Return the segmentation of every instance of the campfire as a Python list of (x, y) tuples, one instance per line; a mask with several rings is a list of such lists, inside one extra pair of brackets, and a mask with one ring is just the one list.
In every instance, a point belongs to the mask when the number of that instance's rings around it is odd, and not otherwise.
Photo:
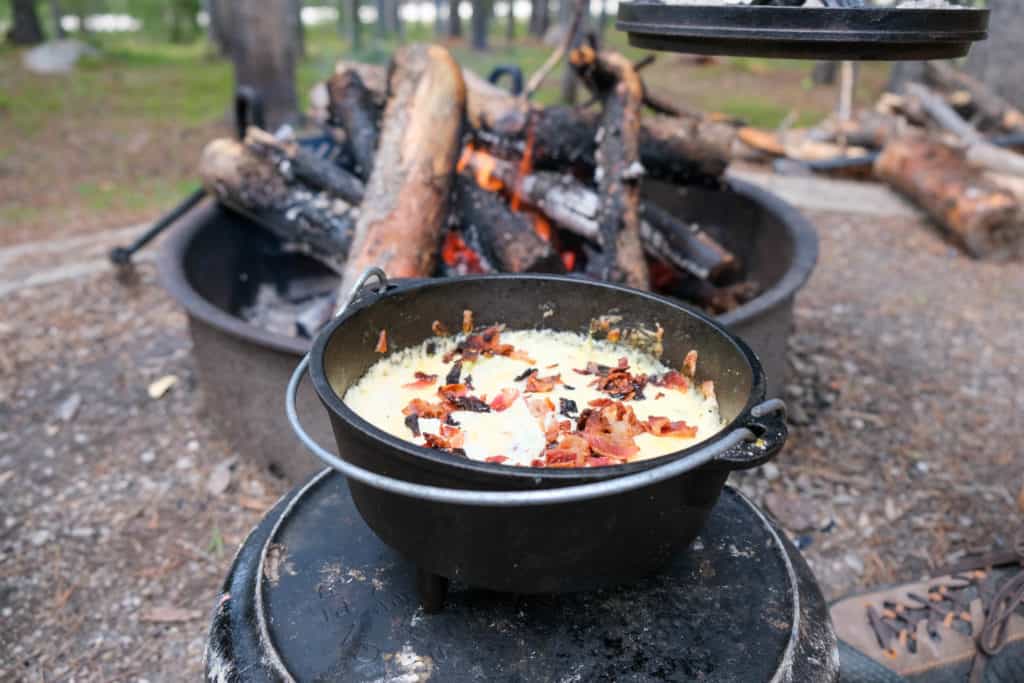
[[(643, 196), (645, 178), (674, 185), (718, 186), (737, 133), (731, 124), (673, 108), (648, 92), (635, 65), (621, 55), (584, 44), (568, 52), (570, 64), (593, 98), (581, 107), (533, 105), (526, 94), (515, 97), (460, 67), (443, 47), (414, 45), (398, 50), (389, 68), (344, 62), (313, 95), (316, 144), (296, 134), (275, 135), (251, 126), (242, 140), (216, 139), (205, 148), (199, 167), (205, 184), (224, 205), (244, 214), (279, 237), (287, 249), (303, 251), (335, 271), (342, 281), (327, 304), (319, 300), (311, 317), (323, 320), (366, 267), (380, 265), (392, 278), (535, 272), (576, 274), (676, 296), (715, 314), (730, 310), (758, 294), (757, 284), (745, 280), (743, 264), (705, 229), (671, 214)], [(316, 332), (308, 311), (296, 310), (303, 318), (299, 334)]]

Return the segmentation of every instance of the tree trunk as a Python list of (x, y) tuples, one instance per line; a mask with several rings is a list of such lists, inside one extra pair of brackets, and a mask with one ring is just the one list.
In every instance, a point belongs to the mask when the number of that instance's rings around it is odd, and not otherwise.
[(301, 19), (303, 4), (303, 0), (292, 0), (293, 25), (296, 35), (296, 53), (299, 58), (306, 58), (305, 29)]
[(511, 44), (515, 41), (516, 33), (516, 21), (514, 9), (515, 0), (508, 0), (507, 6), (508, 8), (508, 13), (506, 19), (506, 41)]
[(43, 42), (45, 37), (36, 9), (34, 0), (11, 0), (11, 12), (12, 24), (7, 33), (6, 40), (14, 45), (35, 45)]
[(550, 11), (549, 4), (550, 0), (532, 0), (531, 9), (531, 14), (529, 28), (532, 35), (542, 38), (546, 33), (550, 25)]
[(457, 38), (462, 36), (462, 21), (459, 12), (460, 0), (448, 0), (449, 15), (448, 18), (448, 34), (450, 38)]
[(351, 50), (360, 50), (362, 47), (362, 24), (359, 16), (360, 0), (342, 0), (343, 7), (342, 11), (345, 17), (346, 32), (346, 36)]
[(491, 0), (472, 0), (473, 13), (471, 19), (471, 44), (473, 49), (479, 51), (488, 51), (488, 32), (490, 19), (492, 11), (492, 5)]
[(1024, 70), (1019, 68), (1020, 57), (1024, 50), (1024, 4), (1018, 0), (988, 0), (987, 6), (992, 13), (988, 29), (988, 39), (973, 46), (965, 69), (976, 78), (987, 84), (998, 94), (1019, 108), (1024, 108)]
[(297, 113), (297, 103), (295, 83), (295, 68), (297, 57), (295, 18), (293, 0), (265, 0), (257, 5), (253, 3), (238, 3), (222, 0), (221, 5), (228, 14), (223, 15), (226, 20), (223, 25), (235, 70), (235, 84), (251, 86), (258, 90), (263, 99), (268, 127), (272, 130), (291, 119)]
[(62, 39), (67, 36), (62, 24), (63, 14), (59, 0), (50, 0), (49, 3), (54, 25), (54, 34), (58, 39)]
[(377, 15), (376, 26), (376, 34), (378, 38), (385, 38), (389, 36), (390, 32), (389, 10), (390, 0), (376, 0)]

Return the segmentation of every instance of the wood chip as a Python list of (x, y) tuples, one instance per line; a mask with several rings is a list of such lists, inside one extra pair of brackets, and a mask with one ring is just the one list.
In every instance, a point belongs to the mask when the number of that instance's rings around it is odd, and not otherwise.
[(141, 622), (156, 623), (173, 623), (197, 620), (203, 616), (200, 610), (182, 608), (170, 606), (158, 606), (147, 609), (140, 613), (139, 618)]
[(224, 493), (230, 487), (232, 476), (232, 471), (236, 462), (237, 458), (232, 457), (226, 459), (214, 467), (210, 474), (206, 484), (207, 492), (214, 496), (218, 496)]
[(148, 393), (151, 399), (157, 400), (161, 398), (177, 383), (178, 379), (175, 375), (165, 375), (151, 383), (148, 387)]

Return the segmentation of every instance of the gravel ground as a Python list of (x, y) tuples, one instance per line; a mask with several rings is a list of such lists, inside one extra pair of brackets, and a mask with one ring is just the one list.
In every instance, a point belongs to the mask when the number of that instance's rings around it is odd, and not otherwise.
[[(192, 681), (198, 678), (208, 617), (235, 546), (287, 485), (245, 465), (202, 420), (202, 404), (183, 316), (160, 290), (148, 263), (133, 287), (120, 284), (108, 272), (88, 273), (64, 282), (14, 291), (0, 299), (0, 624), (0, 681)], [(801, 546), (830, 598), (869, 584), (917, 577), (969, 550), (1007, 544), (1020, 517), (1015, 500), (1022, 483), (1024, 388), (1021, 383), (1024, 269), (970, 262), (914, 220), (812, 213), (823, 237), (819, 269), (797, 304), (797, 332), (792, 341), (793, 378), (786, 390), (793, 422), (790, 444), (775, 463), (733, 481), (776, 515)], [(160, 399), (147, 392), (156, 380), (172, 375), (176, 381)]]

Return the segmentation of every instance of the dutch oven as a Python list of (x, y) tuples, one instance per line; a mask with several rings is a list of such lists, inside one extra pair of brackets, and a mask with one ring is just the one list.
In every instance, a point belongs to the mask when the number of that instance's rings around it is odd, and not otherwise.
[[(361, 515), (382, 540), (416, 564), (425, 608), (439, 608), (449, 578), (491, 590), (524, 593), (559, 592), (590, 589), (630, 581), (655, 572), (698, 535), (730, 472), (763, 464), (781, 449), (787, 434), (781, 401), (765, 401), (766, 379), (759, 361), (746, 344), (706, 316), (664, 297), (596, 281), (549, 275), (505, 275), (390, 283), (374, 268), (380, 282), (372, 292), (359, 288), (348, 308), (323, 329), (289, 382), (286, 410), (298, 437), (324, 462), (347, 475), (352, 497)], [(664, 359), (681, 359), (691, 348), (699, 351), (697, 381), (713, 380), (725, 426), (718, 434), (690, 448), (655, 459), (608, 467), (557, 469), (512, 467), (475, 461), (415, 445), (376, 428), (347, 407), (340, 397), (381, 357), (375, 350), (380, 332), (386, 329), (389, 349), (415, 347), (431, 336), (432, 321), (441, 320), (457, 328), (467, 308), (479, 324), (505, 324), (509, 330), (541, 328), (586, 333), (592, 320), (611, 314), (622, 316), (621, 326), (650, 328), (659, 323), (664, 329)], [(300, 425), (293, 400), (307, 367), (318, 395), (329, 414), (340, 458), (312, 441)]]

